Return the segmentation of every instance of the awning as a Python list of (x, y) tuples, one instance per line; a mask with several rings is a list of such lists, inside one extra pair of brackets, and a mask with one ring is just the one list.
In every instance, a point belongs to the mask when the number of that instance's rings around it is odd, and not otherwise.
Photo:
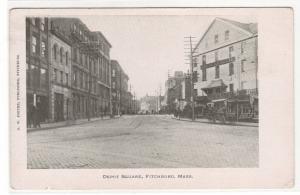
[(207, 86), (202, 88), (202, 90), (210, 89), (212, 88), (216, 88), (220, 87), (222, 88), (226, 87), (225, 88), (227, 87), (224, 83), (222, 79), (217, 79), (219, 80), (212, 80)]

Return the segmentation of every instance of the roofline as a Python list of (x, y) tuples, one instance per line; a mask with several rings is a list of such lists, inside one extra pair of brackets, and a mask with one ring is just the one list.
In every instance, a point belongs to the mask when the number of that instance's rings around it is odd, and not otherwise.
[(198, 42), (195, 47), (192, 51), (192, 54), (195, 53), (196, 48), (197, 49), (201, 42), (204, 38), (206, 34), (207, 34), (209, 30), (216, 21), (217, 20), (219, 20), (227, 24), (235, 27), (238, 28), (243, 31), (247, 33), (248, 34), (253, 36), (254, 35), (258, 33), (252, 33), (240, 27), (230, 23), (227, 21), (226, 21), (219, 17), (216, 17), (209, 26), (201, 38)]
[(90, 31), (91, 33), (95, 33), (100, 35), (105, 41), (109, 46), (111, 49), (112, 47), (112, 46), (108, 40), (106, 38), (101, 31)]

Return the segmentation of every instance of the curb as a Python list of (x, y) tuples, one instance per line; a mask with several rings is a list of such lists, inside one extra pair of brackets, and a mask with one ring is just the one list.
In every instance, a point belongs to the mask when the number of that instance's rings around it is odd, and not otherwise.
[(77, 123), (76, 124), (76, 120), (75, 119), (74, 123), (70, 124), (66, 124), (55, 126), (43, 127), (39, 128), (29, 129), (27, 127), (27, 132), (32, 132), (46, 130), (58, 128), (73, 126), (78, 125), (89, 123), (98, 122), (96, 121), (105, 120), (118, 119), (121, 117), (119, 116), (117, 117), (109, 118), (105, 118), (101, 119), (101, 118), (93, 120), (94, 121), (85, 121)]
[(180, 119), (172, 117), (170, 118), (172, 119), (180, 121), (194, 122), (201, 123), (212, 124), (217, 125), (221, 125), (234, 126), (238, 126), (253, 127), (259, 127), (259, 125), (248, 125), (244, 124), (230, 123), (217, 123), (217, 122), (215, 123), (207, 121), (208, 122), (202, 121), (195, 121), (197, 120), (193, 121), (188, 119), (182, 118)]

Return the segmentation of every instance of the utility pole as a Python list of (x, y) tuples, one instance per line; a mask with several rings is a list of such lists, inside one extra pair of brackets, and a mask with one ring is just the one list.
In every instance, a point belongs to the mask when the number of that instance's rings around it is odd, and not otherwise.
[(189, 58), (186, 60), (189, 60), (190, 70), (190, 81), (191, 101), (192, 115), (192, 119), (194, 122), (195, 118), (195, 112), (194, 95), (194, 88), (193, 77), (194, 73), (193, 68), (193, 55), (194, 51), (193, 50), (192, 39), (196, 37), (188, 36), (190, 37), (183, 37), (188, 40), (185, 40), (186, 45), (190, 47), (184, 49), (189, 49), (189, 51), (185, 53), (187, 53)]

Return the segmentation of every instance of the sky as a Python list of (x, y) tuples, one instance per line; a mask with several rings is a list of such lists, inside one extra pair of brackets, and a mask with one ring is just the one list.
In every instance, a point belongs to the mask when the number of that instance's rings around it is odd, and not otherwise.
[[(146, 95), (158, 95), (161, 86), (161, 93), (163, 96), (165, 81), (168, 79), (168, 70), (171, 75), (177, 70), (187, 72), (189, 66), (184, 59), (189, 58), (184, 54), (187, 50), (184, 42), (186, 37), (191, 36), (195, 37), (194, 41), (195, 45), (207, 29), (215, 17), (209, 16), (160, 16), (155, 15), (139, 16), (122, 15), (118, 16), (101, 15), (97, 16), (81, 16), (79, 17), (87, 26), (91, 31), (101, 31), (112, 46), (110, 53), (111, 59), (117, 60), (129, 77), (129, 82), (131, 86), (131, 91), (136, 94), (138, 99)], [(226, 16), (227, 19), (232, 19), (241, 22), (255, 22), (251, 18), (243, 17), (238, 20), (234, 17), (230, 17)]]

